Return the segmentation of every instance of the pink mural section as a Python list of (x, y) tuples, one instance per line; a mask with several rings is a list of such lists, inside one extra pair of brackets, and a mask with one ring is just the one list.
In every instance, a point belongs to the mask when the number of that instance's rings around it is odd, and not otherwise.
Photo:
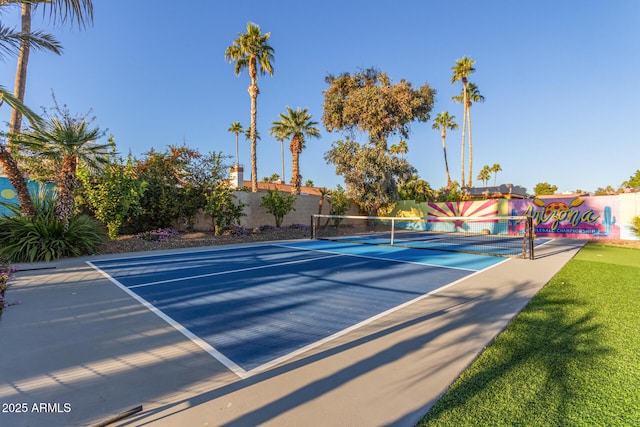
[(564, 237), (594, 239), (620, 239), (620, 226), (616, 218), (620, 218), (620, 209), (619, 196), (603, 196), (599, 197), (574, 197), (538, 198), (523, 200), (508, 200), (509, 215), (522, 215), (533, 216), (536, 236), (544, 237)]
[[(446, 202), (434, 203), (407, 201), (398, 202), (387, 215), (394, 216), (438, 218), (443, 217), (485, 217), (489, 220), (496, 216), (530, 216), (534, 219), (536, 235), (542, 237), (561, 237), (591, 239), (613, 239), (640, 240), (640, 236), (634, 231), (633, 224), (634, 218), (640, 215), (640, 191), (610, 196), (564, 196), (544, 197), (522, 200), (493, 199), (480, 201)], [(508, 233), (522, 234), (525, 226), (524, 221), (510, 220), (508, 224)], [(462, 219), (459, 224), (464, 225)]]
[(478, 217), (495, 217), (498, 213), (498, 200), (488, 200), (484, 201), (475, 201), (453, 202), (431, 203), (421, 204), (424, 215), (429, 218), (450, 217), (465, 217), (469, 216)]

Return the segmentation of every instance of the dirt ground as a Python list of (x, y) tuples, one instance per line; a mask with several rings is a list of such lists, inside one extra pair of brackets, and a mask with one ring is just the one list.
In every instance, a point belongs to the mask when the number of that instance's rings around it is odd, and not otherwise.
[(310, 238), (310, 230), (294, 228), (295, 229), (274, 229), (252, 232), (240, 235), (230, 235), (216, 236), (209, 232), (199, 232), (181, 233), (164, 241), (150, 241), (142, 239), (132, 235), (118, 236), (115, 240), (109, 241), (102, 245), (99, 249), (99, 254), (108, 254), (167, 249), (208, 246), (265, 241)]

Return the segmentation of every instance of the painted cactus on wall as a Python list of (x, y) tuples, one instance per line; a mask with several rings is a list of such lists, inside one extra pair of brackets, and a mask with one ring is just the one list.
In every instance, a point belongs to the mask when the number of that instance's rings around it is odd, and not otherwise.
[(605, 205), (604, 212), (602, 223), (604, 226), (604, 231), (603, 236), (608, 237), (610, 236), (611, 232), (611, 227), (616, 224), (616, 220), (615, 216), (612, 217), (611, 211), (611, 207), (610, 206), (606, 206)]

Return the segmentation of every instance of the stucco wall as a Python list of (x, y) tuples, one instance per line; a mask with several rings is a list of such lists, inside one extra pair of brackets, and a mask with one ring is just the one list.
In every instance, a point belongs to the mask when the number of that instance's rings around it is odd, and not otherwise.
[[(252, 229), (260, 226), (267, 225), (275, 226), (275, 219), (273, 215), (266, 212), (265, 208), (261, 207), (261, 202), (266, 193), (261, 192), (255, 193), (240, 191), (234, 193), (238, 200), (245, 204), (244, 211), (246, 215), (241, 218), (241, 226)], [(296, 224), (311, 225), (311, 215), (319, 213), (320, 196), (310, 195), (296, 195), (295, 210), (286, 215), (283, 220), (282, 226), (286, 226)], [(209, 216), (204, 214), (199, 214), (194, 225), (195, 231), (212, 231), (211, 220)], [(326, 214), (330, 213), (331, 205), (326, 199), (324, 199), (321, 213)], [(354, 215), (358, 214), (357, 208), (352, 207), (347, 214)]]

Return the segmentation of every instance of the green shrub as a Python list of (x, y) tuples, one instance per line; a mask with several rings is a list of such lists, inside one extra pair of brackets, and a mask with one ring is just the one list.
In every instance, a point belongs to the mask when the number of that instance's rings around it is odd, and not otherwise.
[(92, 172), (88, 167), (79, 166), (77, 174), (82, 183), (83, 195), (85, 200), (97, 219), (106, 224), (109, 236), (112, 240), (116, 238), (123, 224), (128, 220), (137, 216), (141, 213), (140, 199), (144, 194), (146, 187), (146, 183), (136, 178), (131, 156), (125, 161), (116, 155), (115, 146), (112, 137), (110, 137), (111, 153), (107, 158), (108, 164), (100, 170)]
[(36, 215), (32, 217), (22, 216), (18, 206), (7, 206), (11, 211), (10, 216), (0, 216), (0, 260), (11, 263), (24, 262), (50, 261), (64, 257), (71, 257), (95, 253), (98, 245), (105, 241), (105, 230), (99, 222), (85, 215), (71, 217), (68, 222), (57, 220), (55, 213), (56, 198), (55, 194), (49, 193), (34, 197), (34, 203), (36, 210)]
[[(346, 196), (345, 191), (340, 185), (337, 185), (336, 189), (330, 191), (331, 211), (330, 213), (334, 215), (345, 215), (351, 205), (351, 200)], [(340, 226), (341, 219), (337, 218), (334, 218), (333, 221), (336, 228)]]
[(207, 196), (207, 202), (204, 211), (211, 216), (215, 235), (221, 235), (223, 231), (235, 225), (239, 225), (241, 217), (246, 216), (244, 212), (245, 204), (240, 201), (234, 204), (234, 199), (237, 199), (227, 184), (218, 184)]
[(634, 232), (636, 236), (640, 236), (640, 216), (636, 216), (631, 219), (631, 228), (633, 232)]
[(268, 190), (267, 195), (263, 196), (262, 199), (261, 206), (265, 208), (266, 212), (273, 214), (275, 218), (276, 227), (280, 227), (282, 223), (284, 216), (290, 212), (295, 210), (295, 204), (296, 198), (292, 195), (282, 193), (276, 190)]

